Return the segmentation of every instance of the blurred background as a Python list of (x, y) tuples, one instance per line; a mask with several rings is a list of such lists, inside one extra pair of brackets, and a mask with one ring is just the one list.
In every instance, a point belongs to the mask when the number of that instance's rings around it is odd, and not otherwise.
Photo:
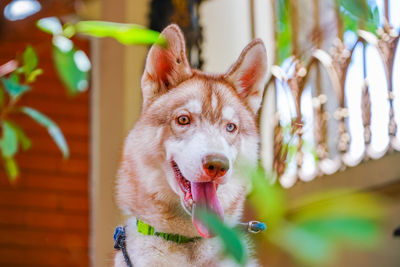
[[(171, 23), (177, 23), (183, 30), (187, 40), (188, 56), (193, 67), (209, 72), (225, 72), (252, 38), (260, 38), (265, 42), (268, 54), (269, 76), (259, 121), (261, 132), (261, 163), (269, 177), (280, 186), (279, 197), (271, 201), (278, 206), (285, 206), (285, 229), (290, 221), (302, 227), (302, 232), (276, 232), (273, 222), (271, 231), (256, 237), (257, 256), (264, 266), (400, 266), (400, 239), (393, 234), (400, 225), (400, 106), (400, 53), (397, 49), (400, 25), (400, 3), (395, 0), (275, 0), (1, 0), (0, 5), (0, 110), (2, 162), (0, 166), (0, 266), (111, 266), (113, 257), (113, 231), (124, 220), (114, 202), (114, 184), (123, 140), (138, 118), (141, 108), (140, 81), (149, 45), (122, 44), (113, 38), (101, 38), (70, 25), (78, 25), (79, 21), (96, 20), (139, 24), (158, 32)], [(360, 224), (330, 227), (314, 226), (305, 236), (305, 217), (326, 212), (323, 222), (336, 220), (345, 209), (347, 218), (361, 210), (356, 207), (363, 207), (362, 217), (379, 221), (378, 233)], [(343, 198), (335, 204), (323, 205), (304, 216), (304, 210), (321, 200), (309, 196), (329, 196), (337, 187), (361, 194), (379, 194), (379, 207), (374, 206), (378, 201), (362, 198)], [(347, 247), (332, 241), (335, 230), (358, 241)], [(249, 202), (245, 214), (250, 219), (264, 217), (260, 208)], [(63, 25), (48, 23), (37, 28), (37, 20), (47, 17), (57, 17)], [(279, 194), (266, 190), (258, 194)], [(275, 217), (267, 214), (267, 223)], [(361, 243), (371, 243), (367, 250)], [(20, 109), (12, 111), (17, 102)], [(362, 239), (370, 234), (374, 239)], [(276, 222), (276, 229), (284, 226)]]

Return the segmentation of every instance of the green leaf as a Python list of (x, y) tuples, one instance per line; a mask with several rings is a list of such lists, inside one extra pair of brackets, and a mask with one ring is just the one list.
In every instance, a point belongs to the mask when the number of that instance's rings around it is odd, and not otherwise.
[(54, 141), (61, 151), (63, 155), (64, 159), (69, 157), (69, 149), (64, 136), (61, 131), (59, 127), (49, 118), (35, 109), (28, 107), (23, 107), (22, 106), (21, 111), (30, 117), (38, 123), (47, 129), (50, 135)]
[(349, 31), (355, 32), (356, 33), (358, 29), (358, 22), (357, 18), (351, 15), (347, 14), (343, 14), (342, 16), (344, 28), (344, 32)]
[(19, 170), (16, 161), (11, 157), (7, 158), (3, 158), (4, 162), (4, 166), (7, 174), (12, 183), (14, 181), (15, 181), (19, 174)]
[(277, 65), (282, 64), (285, 59), (289, 57), (292, 51), (292, 30), (290, 18), (289, 0), (280, 0), (276, 2), (277, 14), (277, 22), (276, 26), (277, 36)]
[(121, 43), (126, 45), (135, 44), (152, 44), (154, 43), (165, 47), (167, 44), (166, 39), (160, 35), (160, 33), (145, 28), (139, 25), (133, 24), (127, 24), (110, 22), (100, 21), (79, 21), (75, 26), (77, 32), (96, 37), (110, 37), (115, 39)]
[(2, 125), (2, 137), (1, 141), (2, 155), (5, 158), (9, 158), (14, 156), (18, 149), (17, 133), (14, 129), (7, 121), (3, 121), (1, 127)]
[(52, 35), (57, 35), (62, 33), (62, 26), (58, 18), (54, 17), (46, 17), (48, 18), (43, 18), (39, 20), (38, 20), (36, 24), (38, 28), (47, 33), (54, 34)]
[(324, 238), (315, 233), (306, 230), (289, 223), (282, 223), (279, 229), (278, 229), (267, 237), (274, 244), (286, 251), (297, 260), (307, 266), (323, 266), (332, 261), (335, 255), (335, 248), (333, 244), (330, 240)]
[(366, 0), (354, 0), (350, 1), (346, 0), (340, 0), (340, 6), (346, 11), (352, 15), (356, 17), (365, 21), (368, 19), (368, 6)]
[(267, 224), (269, 229), (274, 229), (279, 226), (280, 223), (283, 218), (286, 211), (286, 201), (283, 189), (281, 187), (278, 183), (272, 184), (271, 179), (272, 175), (267, 175), (263, 169), (260, 167), (256, 169), (244, 169), (243, 177), (250, 176), (252, 183), (252, 190), (249, 196), (249, 200), (252, 205), (255, 209), (259, 218)]
[(34, 71), (38, 64), (38, 58), (36, 53), (32, 46), (27, 46), (23, 54), (23, 69), (26, 77), (28, 77), (32, 71)]
[(362, 218), (349, 217), (345, 218), (339, 218), (319, 219), (303, 222), (298, 226), (323, 238), (331, 240), (340, 245), (346, 244), (359, 247), (357, 248), (372, 248), (378, 243), (380, 231), (379, 223), (376, 221)]
[(19, 83), (19, 78), (17, 74), (16, 73), (12, 73), (9, 77), (10, 78), (0, 78), (3, 84), (3, 85), (10, 96), (15, 99), (16, 98), (23, 94), (30, 89), (30, 87)]
[(369, 18), (366, 25), (366, 30), (375, 34), (379, 26), (380, 21), (380, 17), (378, 8), (376, 6), (373, 11), (370, 8), (369, 11)]
[(375, 195), (366, 193), (355, 193), (348, 190), (340, 189), (328, 191), (297, 200), (297, 203), (301, 208), (296, 209), (290, 217), (294, 222), (300, 223), (306, 221), (320, 220), (340, 218), (360, 218), (374, 220), (381, 220), (383, 217), (385, 212), (383, 208), (382, 199), (381, 199)]
[(244, 247), (239, 234), (235, 230), (228, 227), (215, 215), (209, 212), (205, 209), (201, 209), (200, 207), (196, 207), (196, 216), (200, 220), (214, 233), (216, 233), (223, 243), (226, 252), (234, 258), (236, 262), (244, 266), (247, 260), (247, 253)]
[[(352, 31), (356, 33), (359, 28), (364, 29), (371, 32), (376, 34), (376, 30), (378, 29), (379, 25), (379, 11), (374, 0), (368, 0), (370, 1), (362, 0), (349, 1), (343, 0), (337, 0), (340, 6), (341, 15), (343, 22), (344, 27), (344, 31)], [(372, 11), (371, 7), (375, 7)]]
[(17, 138), (23, 150), (27, 150), (31, 147), (32, 143), (23, 130), (23, 129), (14, 123), (7, 121), (8, 124), (12, 127), (15, 132), (17, 136)]
[(77, 51), (73, 48), (69, 50), (64, 48), (60, 46), (54, 45), (53, 48), (53, 57), (56, 69), (59, 76), (71, 95), (74, 95), (80, 92), (86, 91), (88, 87), (88, 79), (89, 75), (88, 72), (90, 69), (90, 62), (84, 52), (80, 50)]
[(38, 76), (42, 74), (43, 72), (43, 70), (41, 69), (36, 69), (32, 71), (27, 78), (27, 83), (31, 83), (35, 81), (37, 77)]
[(63, 31), (63, 35), (68, 38), (70, 38), (74, 36), (76, 32), (74, 31), (76, 30), (74, 25), (68, 24), (69, 23), (65, 24), (64, 23)]

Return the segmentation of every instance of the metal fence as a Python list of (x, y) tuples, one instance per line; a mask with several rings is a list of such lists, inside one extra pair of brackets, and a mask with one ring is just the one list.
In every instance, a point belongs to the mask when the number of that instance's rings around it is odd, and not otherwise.
[[(333, 42), (331, 49), (327, 52), (321, 48), (321, 39), (315, 37), (310, 41), (313, 45), (307, 52), (311, 55), (305, 60), (300, 52), (295, 39), (293, 43), (292, 56), (286, 63), (286, 67), (274, 65), (271, 70), (272, 75), (267, 85), (268, 90), (274, 89), (277, 96), (288, 98), (289, 102), (293, 103), (294, 110), (289, 122), (282, 119), (282, 112), (290, 106), (277, 107), (274, 134), (274, 150), (273, 169), (283, 185), (290, 188), (298, 180), (309, 181), (319, 176), (331, 174), (348, 167), (356, 165), (363, 161), (374, 160), (400, 149), (400, 145), (395, 116), (395, 110), (400, 107), (395, 107), (395, 97), (400, 97), (394, 90), (394, 71), (395, 59), (399, 38), (399, 29), (395, 29), (390, 22), (390, 2), (385, 0), (380, 7), (384, 15), (383, 22), (375, 34), (364, 30), (358, 30), (353, 43), (349, 46), (343, 38), (342, 22), (337, 7), (333, 7), (336, 15), (334, 23), (337, 37)], [(376, 50), (382, 64), (375, 66), (377, 72), (384, 72), (379, 90), (380, 95), (385, 94), (387, 99), (386, 106), (377, 106), (373, 109), (374, 101), (371, 97), (371, 79), (374, 69), (368, 73), (367, 69), (369, 58), (367, 51), (372, 48)], [(388, 112), (379, 112), (374, 119), (385, 123), (388, 141), (383, 149), (378, 150), (371, 148), (371, 141), (373, 137), (380, 138), (371, 128), (371, 119), (379, 108)], [(349, 130), (352, 126), (348, 116), (359, 116), (363, 126), (356, 129), (363, 140), (354, 137)], [(305, 123), (304, 112), (304, 102), (306, 88), (310, 88), (308, 103), (312, 105), (312, 116)], [(349, 81), (359, 76), (360, 95), (350, 95)], [(324, 30), (320, 22), (320, 14), (313, 12), (314, 18), (313, 33), (318, 34)], [(362, 152), (355, 156), (350, 153), (350, 147), (353, 142), (362, 143), (363, 147)], [(292, 11), (292, 19), (296, 19), (300, 11), (298, 5), (289, 4)], [(351, 114), (348, 107), (354, 103), (360, 102), (358, 113)], [(302, 30), (292, 23), (294, 33), (293, 38), (298, 40)], [(358, 64), (362, 67), (354, 71), (349, 71), (353, 64)], [(319, 7), (319, 0), (313, 1), (315, 10)], [(306, 131), (311, 131), (310, 138), (304, 138)]]

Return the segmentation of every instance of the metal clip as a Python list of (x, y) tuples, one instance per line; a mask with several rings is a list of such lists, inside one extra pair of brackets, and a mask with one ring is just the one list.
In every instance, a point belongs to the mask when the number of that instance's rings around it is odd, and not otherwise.
[(247, 230), (250, 233), (256, 234), (261, 232), (267, 229), (266, 224), (258, 221), (250, 221), (247, 223), (240, 223), (240, 225), (244, 227), (246, 231)]
[(114, 235), (114, 248), (118, 250), (120, 250), (124, 245), (126, 236), (125, 233), (125, 228), (121, 226), (117, 226), (119, 227), (116, 227)]

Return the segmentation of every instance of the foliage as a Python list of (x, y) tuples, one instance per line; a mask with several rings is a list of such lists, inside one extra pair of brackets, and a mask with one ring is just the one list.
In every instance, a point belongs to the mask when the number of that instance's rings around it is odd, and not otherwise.
[[(370, 193), (361, 193), (343, 189), (323, 192), (297, 200), (297, 208), (289, 207), (284, 190), (278, 183), (271, 183), (270, 179), (271, 175), (267, 175), (261, 167), (255, 169), (243, 167), (243, 174), (252, 180), (253, 189), (249, 197), (250, 202), (254, 208), (258, 217), (268, 225), (268, 230), (261, 234), (263, 239), (287, 252), (299, 263), (308, 266), (322, 266), (334, 260), (338, 255), (340, 250), (346, 247), (356, 249), (373, 249), (379, 244), (380, 228), (384, 215), (382, 198)], [(203, 210), (198, 217), (218, 235), (225, 247), (225, 251), (235, 259), (242, 266), (247, 258), (246, 251), (241, 241), (243, 237), (235, 230), (226, 225), (217, 217)]]
[(280, 0), (276, 2), (277, 25), (275, 25), (276, 29), (277, 55), (277, 63), (278, 65), (282, 64), (284, 60), (290, 56), (292, 52), (292, 30), (290, 18), (289, 3), (290, 0)]
[[(287, 204), (283, 189), (277, 184), (270, 183), (263, 170), (260, 168), (250, 173), (255, 189), (250, 196), (250, 200), (261, 219), (267, 222), (269, 231), (262, 235), (269, 242), (286, 251), (302, 264), (321, 266), (335, 259), (340, 249), (347, 246), (353, 248), (365, 249), (375, 247), (378, 243), (380, 231), (380, 223), (383, 217), (382, 202), (375, 194), (352, 192), (348, 190), (338, 190), (319, 193), (296, 201), (298, 209), (290, 209)], [(276, 212), (265, 211), (269, 209)]]
[(247, 251), (246, 251), (242, 241), (243, 237), (236, 229), (231, 228), (225, 224), (215, 215), (209, 212), (205, 209), (199, 209), (196, 215), (202, 222), (204, 222), (211, 231), (217, 234), (224, 246), (226, 254), (232, 256), (235, 261), (239, 264), (243, 266), (245, 265), (247, 258)]
[(68, 31), (63, 31), (63, 27), (60, 21), (54, 17), (41, 19), (37, 22), (37, 26), (42, 30), (53, 35), (53, 46), (52, 50), (54, 63), (58, 74), (61, 80), (67, 88), (67, 92), (71, 95), (75, 95), (81, 92), (86, 91), (89, 85), (88, 79), (89, 77), (89, 71), (91, 68), (90, 62), (87, 56), (83, 51), (76, 48), (71, 40), (66, 36), (65, 36)]
[[(36, 78), (43, 73), (42, 69), (37, 68), (39, 60), (36, 53), (32, 47), (28, 46), (22, 55), (21, 66), (16, 66), (18, 62), (14, 60), (0, 66), (0, 128), (1, 132), (0, 149), (6, 172), (12, 182), (19, 176), (18, 166), (14, 158), (18, 151), (19, 147), (23, 150), (29, 149), (32, 144), (22, 128), (8, 118), (11, 113), (21, 113), (28, 116), (41, 126), (45, 127), (65, 158), (69, 158), (69, 149), (64, 136), (55, 122), (37, 110), (23, 106), (17, 106), (18, 102), (24, 94), (31, 90), (31, 84), (35, 82)], [(52, 50), (55, 67), (60, 78), (66, 87), (69, 94), (74, 95), (87, 90), (89, 83), (89, 74), (91, 67), (90, 60), (84, 52), (76, 47), (71, 39), (77, 33), (98, 38), (105, 37), (111, 37), (126, 45), (137, 44), (157, 44), (163, 46), (167, 45), (166, 40), (157, 32), (146, 29), (141, 26), (133, 24), (125, 24), (102, 21), (81, 21), (75, 24), (62, 24), (56, 17), (51, 17), (38, 20), (37, 25), (42, 31), (52, 34)]]
[(379, 25), (379, 11), (376, 5), (375, 0), (370, 1), (362, 0), (349, 1), (343, 0), (337, 0), (338, 4), (340, 7), (341, 15), (343, 22), (344, 27), (344, 31), (352, 31), (356, 33), (358, 29), (364, 29), (370, 32), (375, 33)]
[(152, 44), (154, 43), (164, 47), (167, 45), (165, 38), (155, 31), (149, 30), (139, 25), (133, 24), (126, 24), (109, 22), (101, 21), (81, 21), (74, 25), (68, 25), (68, 27), (74, 27), (75, 32), (95, 37), (110, 37), (115, 39), (121, 43), (126, 45), (137, 44)]
[(62, 152), (66, 159), (69, 154), (68, 147), (64, 137), (59, 127), (53, 121), (43, 114), (33, 108), (17, 106), (18, 102), (31, 88), (30, 84), (34, 82), (37, 76), (41, 74), (42, 70), (38, 68), (38, 58), (36, 53), (32, 47), (28, 46), (22, 56), (22, 66), (10, 69), (9, 73), (0, 78), (1, 81), (0, 90), (1, 99), (0, 104), (0, 128), (2, 132), (0, 143), (1, 154), (6, 172), (11, 181), (15, 180), (19, 174), (18, 166), (14, 158), (20, 147), (23, 151), (29, 149), (32, 145), (30, 140), (21, 127), (12, 121), (9, 116), (14, 113), (19, 113), (26, 114), (39, 124), (47, 128), (50, 135)]
[(30, 117), (39, 124), (47, 129), (49, 134), (57, 145), (61, 151), (65, 159), (69, 157), (69, 151), (68, 146), (63, 135), (62, 134), (60, 128), (49, 118), (35, 109), (28, 107), (22, 107), (21, 106), (20, 111)]
[(166, 40), (157, 32), (143, 28), (142, 26), (134, 24), (126, 24), (101, 21), (80, 21), (75, 24), (66, 24), (62, 25), (60, 21), (54, 17), (40, 19), (36, 25), (43, 31), (53, 35), (53, 57), (57, 72), (60, 78), (66, 86), (70, 95), (75, 95), (81, 92), (86, 91), (89, 85), (88, 79), (91, 66), (90, 62), (87, 56), (83, 51), (76, 48), (71, 39), (76, 33), (99, 38), (106, 37), (110, 37), (115, 39), (121, 43), (126, 45), (137, 44), (156, 44), (166, 46)]
[[(357, 29), (364, 29), (375, 34), (379, 26), (380, 21), (378, 8), (376, 4), (376, 0), (356, 0), (352, 1), (344, 0), (336, 0), (336, 5), (338, 6), (340, 13), (340, 19), (342, 20), (344, 32), (351, 31), (357, 34)], [(276, 7), (277, 21), (275, 26), (277, 47), (277, 57), (276, 61), (279, 66), (285, 61), (284, 60), (291, 56), (293, 47), (292, 46), (293, 41), (292, 38), (292, 29), (290, 0), (280, 0), (276, 2)]]

